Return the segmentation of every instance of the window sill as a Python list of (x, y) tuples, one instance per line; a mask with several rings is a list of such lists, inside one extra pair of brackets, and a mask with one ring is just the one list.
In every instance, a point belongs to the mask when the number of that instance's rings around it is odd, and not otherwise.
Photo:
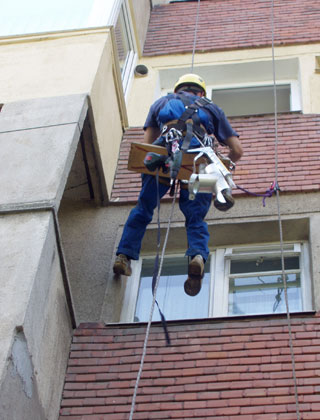
[[(237, 321), (245, 321), (275, 319), (287, 319), (287, 313), (282, 313), (280, 314), (260, 314), (231, 316), (210, 318), (185, 319), (181, 320), (168, 320), (167, 323), (169, 325), (192, 325), (202, 323), (212, 324), (219, 323), (225, 323)], [(112, 328), (117, 328), (118, 326), (132, 328), (144, 326), (148, 324), (147, 322), (138, 322), (122, 323), (106, 323), (105, 325)], [(290, 313), (290, 318), (293, 319), (297, 318), (315, 316), (317, 313), (317, 311), (314, 310), (310, 311), (306, 311), (294, 312)], [(161, 321), (155, 321), (157, 322), (152, 322), (152, 326), (158, 326), (162, 327)]]

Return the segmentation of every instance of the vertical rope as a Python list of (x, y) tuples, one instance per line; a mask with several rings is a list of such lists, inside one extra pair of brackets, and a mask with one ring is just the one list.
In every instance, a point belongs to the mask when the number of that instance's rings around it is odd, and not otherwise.
[(132, 420), (135, 408), (136, 399), (140, 380), (143, 368), (145, 356), (146, 356), (148, 339), (149, 337), (150, 331), (153, 315), (156, 299), (156, 295), (162, 269), (163, 262), (164, 256), (169, 234), (176, 198), (178, 188), (176, 188), (172, 204), (168, 222), (166, 234), (163, 246), (161, 255), (159, 268), (157, 277), (154, 289), (153, 298), (148, 322), (146, 332), (143, 348), (141, 360), (139, 370), (137, 376), (133, 395), (132, 400), (130, 413), (129, 420)]
[[(276, 187), (276, 197), (279, 229), (281, 256), (282, 278), (284, 286), (284, 292), (288, 326), (289, 342), (292, 366), (292, 371), (294, 386), (295, 401), (297, 420), (300, 420), (299, 404), (298, 397), (297, 382), (295, 364), (295, 359), (293, 347), (293, 342), (291, 322), (287, 286), (287, 281), (285, 271), (283, 236), (282, 221), (281, 217), (280, 204), (279, 189)], [(274, 116), (275, 138), (275, 176), (276, 186), (278, 186), (278, 122), (277, 101), (276, 78), (274, 36), (275, 29), (274, 18), (274, 0), (271, 0), (272, 4), (271, 7), (272, 11), (271, 15), (272, 35), (272, 59), (273, 81), (274, 107)]]
[[(169, 234), (171, 222), (172, 219), (175, 201), (176, 200), (177, 188), (176, 188), (173, 200), (167, 228), (166, 236), (164, 242), (160, 260), (160, 264), (156, 281), (154, 288), (153, 298), (148, 322), (146, 332), (140, 365), (136, 380), (134, 391), (132, 399), (131, 408), (129, 418), (129, 420), (132, 420), (135, 408), (136, 399), (140, 380), (142, 373), (145, 358), (147, 350), (147, 346), (153, 315), (154, 309), (156, 302), (156, 295), (161, 273), (165, 251)], [(194, 40), (193, 45), (192, 56), (191, 73), (193, 73), (195, 52), (197, 37), (198, 22), (199, 18), (200, 0), (198, 0), (197, 8), (197, 12), (195, 25)]]
[(200, 4), (200, 0), (198, 0), (197, 9), (196, 20), (195, 27), (194, 38), (193, 45), (192, 56), (191, 73), (193, 73), (194, 63), (195, 50), (196, 46), (197, 36), (198, 24), (199, 16)]

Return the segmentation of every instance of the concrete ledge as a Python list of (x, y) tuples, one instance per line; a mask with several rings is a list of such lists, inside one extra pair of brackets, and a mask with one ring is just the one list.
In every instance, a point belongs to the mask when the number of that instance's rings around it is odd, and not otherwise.
[(1, 291), (0, 304), (2, 315), (0, 327), (0, 419), (20, 419), (20, 413), (30, 413), (28, 418), (41, 419), (55, 419), (57, 415), (64, 378), (72, 331), (68, 307), (66, 301), (57, 249), (52, 213), (48, 212), (28, 213), (0, 216), (0, 246), (3, 251), (0, 272)]
[(5, 163), (0, 167), (0, 176), (2, 180), (0, 187), (0, 206), (7, 210), (13, 209), (17, 206), (21, 207), (25, 204), (30, 205), (35, 202), (51, 201), (58, 207), (63, 193), (74, 157), (88, 107), (87, 95), (72, 95), (64, 97), (35, 99), (27, 101), (23, 101), (4, 105), (0, 117), (0, 160)]
[(86, 100), (87, 94), (78, 94), (73, 95), (25, 100), (17, 102), (6, 103), (3, 107), (0, 116), (0, 133), (11, 131), (27, 130), (66, 124), (75, 123), (79, 124), (79, 128), (81, 131), (87, 110)]

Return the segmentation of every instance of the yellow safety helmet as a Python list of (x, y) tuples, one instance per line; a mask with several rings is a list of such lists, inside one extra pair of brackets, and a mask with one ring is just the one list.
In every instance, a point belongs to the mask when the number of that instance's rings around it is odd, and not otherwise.
[(205, 95), (206, 95), (206, 85), (203, 79), (198, 75), (191, 73), (190, 74), (186, 74), (181, 76), (176, 83), (174, 87), (174, 92), (175, 92), (180, 88), (187, 85), (193, 85), (199, 87), (204, 91)]

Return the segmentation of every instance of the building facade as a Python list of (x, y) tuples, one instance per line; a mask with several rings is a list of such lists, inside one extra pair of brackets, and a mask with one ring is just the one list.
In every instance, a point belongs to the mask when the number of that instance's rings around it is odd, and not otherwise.
[[(92, 1), (80, 2), (28, 2), (15, 1), (2, 6), (1, 21), (1, 107), (0, 118), (1, 158), (1, 285), (0, 382), (0, 419), (56, 419), (58, 415), (72, 333), (82, 316), (78, 311), (79, 295), (88, 296), (94, 290), (88, 305), (84, 305), (85, 319), (99, 319), (105, 288), (106, 268), (102, 261), (98, 270), (90, 269), (90, 290), (84, 290), (77, 278), (77, 265), (72, 258), (82, 244), (77, 235), (79, 225), (84, 226), (88, 215), (95, 217), (97, 210), (105, 208), (110, 198), (122, 134), (128, 124), (126, 104), (131, 85), (135, 64), (143, 45), (150, 13), (150, 1)], [(83, 251), (89, 258), (99, 259), (88, 234)], [(89, 273), (83, 272), (87, 283)], [(103, 224), (105, 214), (98, 223)]]
[[(316, 2), (278, 2), (250, 1), (217, 1), (201, 0), (193, 71), (206, 79), (208, 96), (224, 109), (232, 125), (239, 134), (245, 152), (234, 173), (235, 184), (261, 196), (252, 196), (240, 189), (234, 190), (235, 206), (225, 214), (211, 209), (207, 217), (210, 234), (210, 257), (206, 265), (204, 283), (198, 296), (190, 298), (184, 294), (183, 285), (187, 275), (186, 242), (183, 217), (178, 208), (174, 210), (157, 299), (167, 319), (171, 345), (167, 347), (161, 323), (153, 324), (136, 401), (134, 418), (223, 419), (233, 420), (319, 418), (318, 390), (319, 384), (318, 368), (319, 253), (319, 167), (317, 159), (319, 127), (319, 35), (317, 17), (320, 13)], [(140, 260), (133, 263), (133, 276), (108, 283), (100, 323), (81, 325), (74, 335), (61, 410), (61, 418), (89, 418), (128, 419), (137, 376), (152, 298), (150, 287), (157, 244), (157, 221), (155, 216), (145, 236)], [(109, 208), (116, 215), (119, 226), (112, 253), (113, 257), (128, 213), (136, 201), (140, 186), (140, 175), (126, 171), (130, 145), (143, 139), (142, 127), (150, 105), (154, 100), (170, 91), (180, 75), (190, 72), (198, 1), (172, 1), (153, 6), (142, 57), (138, 63), (148, 68), (146, 77), (135, 77), (128, 103), (129, 129), (124, 133)], [(166, 196), (161, 205), (161, 236), (165, 236), (172, 200)], [(285, 301), (285, 288), (281, 266), (282, 256), (284, 261), (294, 359), (290, 351), (290, 337)], [(279, 184), (279, 207), (276, 195), (263, 199), (276, 177)], [(277, 115), (274, 104), (274, 90), (277, 98)], [(154, 321), (161, 320), (155, 308)], [(280, 226), (283, 240), (281, 251)], [(110, 265), (109, 280), (113, 276)]]
[[(166, 347), (161, 323), (153, 324), (133, 418), (258, 420), (298, 419), (297, 410), (304, 419), (319, 419), (319, 339), (318, 324), (320, 271), (318, 261), (320, 245), (319, 212), (320, 169), (318, 160), (320, 123), (319, 74), (320, 53), (319, 8), (316, 0), (267, 2), (230, 0), (168, 1), (117, 0), (112, 2), (94, 1), (86, 21), (62, 28), (38, 29), (19, 35), (13, 30), (1, 38), (3, 62), (0, 71), (2, 89), (0, 125), (2, 147), (1, 236), (3, 242), (2, 291), (0, 413), (3, 418), (128, 419), (151, 303), (150, 283), (157, 246), (157, 225), (156, 214), (145, 235), (140, 261), (133, 262), (133, 275), (129, 278), (114, 279), (112, 269), (116, 248), (127, 216), (137, 200), (141, 175), (126, 170), (131, 142), (143, 142), (142, 126), (152, 101), (169, 92), (179, 76), (191, 70), (193, 44), (197, 32), (193, 71), (206, 79), (207, 96), (223, 108), (240, 137), (245, 152), (234, 173), (235, 184), (262, 196), (277, 178), (280, 188), (279, 205), (275, 194), (265, 199), (234, 189), (235, 206), (226, 213), (211, 209), (207, 218), (210, 234), (210, 252), (201, 293), (192, 299), (182, 291), (187, 269), (184, 218), (175, 206), (158, 294), (159, 304), (167, 319), (171, 345)], [(285, 302), (282, 259), (284, 263), (292, 331), (296, 378), (293, 370)], [(161, 206), (161, 234), (164, 238), (172, 200), (166, 196)], [(274, 92), (276, 91), (278, 114), (274, 114)], [(100, 11), (108, 9), (108, 18)], [(160, 321), (155, 310), (154, 321)]]

